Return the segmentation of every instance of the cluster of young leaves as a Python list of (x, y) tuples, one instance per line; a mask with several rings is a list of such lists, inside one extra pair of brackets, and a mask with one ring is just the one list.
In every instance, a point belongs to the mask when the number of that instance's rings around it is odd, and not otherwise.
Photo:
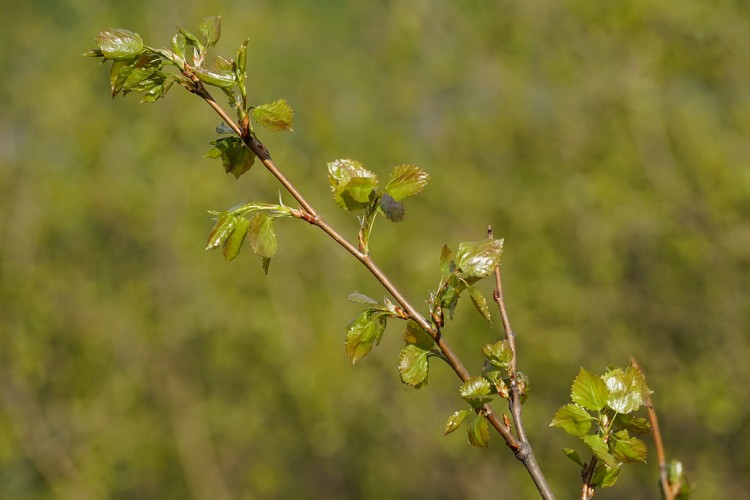
[(240, 251), (245, 240), (249, 240), (253, 252), (261, 257), (264, 271), (267, 275), (271, 258), (277, 253), (277, 239), (273, 224), (277, 218), (292, 217), (290, 209), (282, 204), (277, 205), (257, 203), (246, 203), (232, 209), (220, 212), (209, 212), (216, 216), (216, 222), (209, 235), (206, 250), (211, 250), (222, 246), (225, 261), (229, 262), (236, 258)]
[[(647, 446), (642, 440), (634, 436), (648, 433), (651, 427), (645, 418), (632, 415), (643, 406), (645, 400), (651, 393), (640, 370), (631, 365), (624, 370), (617, 368), (611, 369), (600, 377), (582, 368), (572, 384), (571, 395), (572, 402), (558, 409), (550, 425), (559, 428), (580, 439), (597, 460), (591, 482), (592, 487), (606, 487), (614, 485), (625, 463), (645, 462), (647, 457)], [(581, 467), (582, 473), (587, 470), (589, 464), (583, 462), (579, 454), (571, 448), (563, 448), (564, 453)]]
[[(172, 39), (170, 49), (154, 48), (144, 44), (140, 34), (121, 28), (108, 28), (99, 33), (95, 39), (96, 48), (85, 53), (84, 56), (101, 57), (105, 61), (112, 61), (110, 80), (112, 96), (134, 92), (143, 93), (142, 102), (154, 102), (163, 97), (175, 82), (192, 92), (196, 92), (198, 83), (218, 88), (228, 96), (230, 106), (236, 110), (238, 127), (247, 137), (254, 136), (252, 121), (271, 131), (292, 131), (294, 112), (285, 100), (281, 99), (271, 103), (247, 107), (246, 77), (247, 39), (242, 43), (237, 51), (235, 59), (228, 59), (219, 55), (209, 58), (209, 49), (218, 43), (221, 33), (221, 16), (211, 16), (203, 19), (199, 25), (200, 37), (181, 27)], [(221, 159), (226, 173), (231, 173), (237, 178), (251, 168), (255, 157), (244, 144), (245, 137), (222, 137), (220, 128), (220, 137), (211, 142), (212, 146), (205, 157)], [(163, 71), (168, 67), (176, 68), (177, 72), (169, 73)]]
[(341, 159), (328, 163), (329, 182), (332, 190), (335, 203), (340, 207), (349, 211), (364, 211), (363, 215), (358, 217), (360, 222), (359, 241), (360, 250), (369, 253), (369, 241), (374, 223), (377, 215), (382, 215), (392, 222), (399, 222), (404, 218), (405, 210), (402, 200), (419, 193), (429, 183), (429, 174), (415, 165), (405, 164), (396, 166), (391, 172), (383, 190), (378, 189), (379, 182), (376, 174), (364, 168), (360, 162), (349, 159)]

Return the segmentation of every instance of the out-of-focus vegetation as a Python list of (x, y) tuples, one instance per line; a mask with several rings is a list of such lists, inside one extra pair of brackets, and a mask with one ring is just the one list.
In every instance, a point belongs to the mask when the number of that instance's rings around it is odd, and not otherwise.
[[(466, 2), (392, 1), (110, 2), (33, 0), (5, 5), (0, 23), (0, 201), (0, 496), (4, 498), (487, 498), (527, 498), (536, 495), (527, 474), (497, 438), (489, 450), (472, 450), (458, 433), (442, 439), (444, 421), (459, 401), (457, 378), (436, 363), (427, 388), (416, 392), (400, 383), (395, 366), (402, 331), (391, 329), (378, 349), (353, 369), (343, 349), (343, 328), (359, 309), (345, 299), (354, 290), (379, 297), (379, 288), (344, 252), (304, 223), (278, 224), (280, 250), (267, 278), (250, 252), (226, 266), (220, 255), (204, 252), (210, 209), (223, 209), (243, 198), (276, 200), (278, 188), (259, 166), (236, 182), (214, 161), (201, 159), (218, 120), (200, 100), (176, 89), (155, 106), (109, 96), (107, 71), (81, 56), (100, 29), (125, 26), (167, 46), (175, 20), (188, 26), (207, 15), (224, 15), (223, 45), (233, 48), (249, 35), (249, 100), (262, 103), (284, 96), (296, 109), (295, 135), (263, 136), (276, 161), (330, 222), (356, 233), (356, 224), (330, 202), (325, 162), (351, 156), (384, 176), (395, 163), (418, 163), (433, 179), (399, 226), (379, 224), (370, 250), (414, 303), (438, 283), (440, 245), (482, 238), (488, 223), (506, 240), (503, 267), (508, 307), (519, 338), (520, 368), (532, 378), (524, 417), (538, 459), (561, 499), (579, 493), (578, 469), (559, 450), (573, 439), (547, 426), (582, 365), (597, 372), (636, 356), (646, 371), (669, 455), (681, 458), (700, 498), (737, 498), (750, 489), (748, 456), (750, 232), (750, 10), (745, 2), (627, 0), (619, 2)], [(462, 304), (444, 332), (475, 371), (481, 361), (481, 345), (499, 336)], [(654, 451), (647, 465), (633, 466), (600, 498), (658, 498)]]

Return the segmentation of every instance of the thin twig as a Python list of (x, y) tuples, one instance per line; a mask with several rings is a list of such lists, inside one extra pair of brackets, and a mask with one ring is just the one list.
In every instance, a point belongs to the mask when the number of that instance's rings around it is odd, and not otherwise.
[(595, 491), (594, 487), (591, 484), (597, 463), (597, 458), (593, 456), (587, 468), (582, 475), (583, 483), (581, 495), (581, 500), (590, 500), (593, 498)]
[[(323, 220), (276, 166), (273, 162), (265, 146), (250, 133), (243, 135), (242, 130), (216, 102), (211, 96), (199, 80), (191, 91), (203, 98), (245, 143), (301, 206), (302, 210), (292, 210), (292, 215), (320, 228), (364, 265), (407, 313), (410, 319), (418, 323), (421, 328), (431, 335), (448, 363), (461, 380), (465, 382), (470, 378), (470, 373), (456, 355), (437, 329), (407, 300), (369, 256), (353, 245)], [(554, 497), (527, 441), (519, 442), (503, 421), (488, 404), (484, 404), (481, 410), (488, 420), (503, 438), (508, 446), (525, 466), (542, 497), (546, 500)], [(520, 409), (520, 397), (516, 386), (516, 398), (519, 402), (518, 406)]]
[[(666, 458), (656, 412), (653, 406), (650, 395), (645, 398), (644, 403), (647, 409), (649, 419), (657, 455), (659, 471), (660, 481), (665, 500), (674, 500), (674, 495), (669, 483), (668, 472), (666, 462)], [(640, 371), (645, 381), (645, 374), (635, 358), (631, 356), (630, 362), (633, 367)]]

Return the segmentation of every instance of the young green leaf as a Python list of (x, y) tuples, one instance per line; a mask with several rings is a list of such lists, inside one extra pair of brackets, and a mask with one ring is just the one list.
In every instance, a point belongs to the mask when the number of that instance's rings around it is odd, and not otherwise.
[(592, 485), (596, 487), (612, 487), (616, 482), (622, 469), (622, 464), (620, 463), (614, 466), (607, 466), (600, 462), (596, 467), (592, 480)]
[(647, 456), (647, 446), (645, 442), (635, 437), (630, 437), (627, 430), (621, 430), (610, 436), (609, 446), (612, 454), (619, 462), (646, 462)]
[(615, 424), (617, 427), (625, 429), (632, 434), (641, 435), (650, 433), (651, 428), (648, 420), (642, 417), (638, 417), (631, 415), (617, 414)]
[(431, 350), (435, 349), (435, 342), (432, 336), (421, 328), (414, 320), (408, 320), (404, 337), (404, 341), (408, 344), (414, 345), (423, 350)]
[(219, 69), (217, 68), (211, 69), (200, 66), (194, 66), (193, 71), (198, 78), (198, 79), (207, 84), (221, 88), (228, 88), (236, 83), (236, 76), (233, 70)]
[(254, 162), (255, 156), (245, 145), (241, 139), (237, 137), (223, 137), (211, 142), (213, 147), (203, 156), (207, 158), (221, 158), (226, 173), (232, 173), (236, 179), (249, 170), (252, 166)]
[(643, 399), (651, 394), (651, 392), (646, 385), (642, 372), (630, 365), (625, 371), (618, 369), (611, 370), (606, 373), (602, 377), (609, 393), (607, 399), (607, 405), (618, 413), (627, 414), (638, 410), (643, 403)]
[(694, 488), (688, 479), (684, 469), (683, 465), (680, 461), (673, 459), (668, 466), (668, 479), (669, 487), (675, 499), (680, 500), (686, 500)]
[(387, 316), (375, 309), (369, 309), (364, 311), (346, 327), (346, 335), (345, 346), (348, 355), (353, 364), (366, 355), (372, 350), (373, 344), (379, 344), (386, 326)]
[(403, 204), (395, 200), (386, 193), (379, 198), (378, 205), (387, 219), (393, 222), (400, 222), (405, 217), (405, 208)]
[(243, 217), (238, 217), (235, 227), (229, 237), (224, 244), (223, 252), (226, 262), (229, 262), (235, 259), (239, 253), (244, 242), (249, 229), (250, 221)]
[(503, 240), (490, 240), (488, 239), (475, 242), (466, 242), (460, 243), (455, 258), (456, 265), (462, 272), (471, 277), (484, 278), (493, 272), (499, 261), (503, 248)]
[(131, 72), (133, 72), (135, 60), (120, 60), (116, 61), (113, 61), (110, 71), (111, 94), (113, 99), (122, 89), (123, 84)]
[(472, 422), (468, 432), (468, 438), (471, 445), (478, 448), (487, 447), (489, 442), (489, 427), (486, 418), (482, 415), (477, 415)]
[(375, 188), (378, 183), (377, 176), (365, 168), (357, 161), (345, 159), (341, 159), (328, 163), (329, 180), (334, 196), (334, 201), (341, 207), (347, 210), (354, 210), (367, 208), (375, 195)]
[(184, 62), (186, 59), (186, 52), (185, 54), (186, 46), (186, 38), (182, 33), (178, 33), (173, 36), (171, 44), (172, 48), (172, 52), (177, 56)]
[(582, 368), (573, 383), (571, 391), (571, 395), (572, 401), (589, 410), (594, 411), (602, 410), (606, 404), (608, 392), (604, 382), (600, 377)]
[(255, 213), (250, 220), (248, 231), (249, 238), (251, 246), (255, 254), (265, 258), (271, 258), (276, 254), (277, 248), (277, 238), (273, 226), (274, 218), (264, 213)]
[(596, 434), (584, 435), (581, 438), (586, 445), (595, 456), (599, 460), (609, 467), (613, 467), (617, 464), (617, 460), (610, 454), (607, 446), (602, 437)]
[(583, 463), (580, 456), (577, 451), (571, 448), (562, 448), (563, 451), (565, 455), (580, 466), (583, 467)]
[(385, 188), (385, 192), (395, 200), (399, 201), (419, 193), (426, 185), (429, 181), (429, 174), (414, 165), (400, 165), (394, 168), (391, 173)]
[(202, 54), (205, 53), (205, 47), (203, 43), (193, 34), (187, 30), (183, 28), (178, 26), (179, 33), (185, 37), (187, 44), (188, 44), (196, 48), (198, 53)]
[(429, 370), (429, 361), (428, 357), (430, 353), (413, 344), (409, 344), (402, 349), (399, 356), (399, 365), (398, 365), (400, 377), (402, 382), (417, 389), (421, 388), (427, 385)]
[(103, 55), (106, 59), (121, 60), (133, 59), (142, 53), (144, 49), (143, 42), (139, 34), (125, 29), (115, 28), (110, 28), (99, 33), (96, 37), (95, 42)]
[(235, 229), (237, 222), (237, 218), (231, 212), (221, 212), (216, 220), (216, 222), (209, 235), (206, 250), (214, 249), (224, 244)]
[(244, 83), (246, 76), (247, 47), (250, 39), (246, 39), (240, 46), (237, 52), (236, 61), (237, 66), (236, 73), (238, 82), (241, 87), (244, 87)]
[(451, 433), (458, 429), (460, 425), (467, 416), (471, 415), (473, 411), (469, 409), (462, 409), (464, 410), (459, 410), (450, 415), (446, 423), (444, 431), (444, 436)]
[(469, 379), (460, 386), (460, 393), (462, 398), (474, 407), (478, 407), (492, 400), (491, 391), (492, 391), (492, 387), (489, 381), (483, 377), (475, 376)]
[(558, 409), (550, 425), (552, 427), (557, 427), (574, 436), (579, 437), (586, 435), (590, 429), (593, 421), (596, 420), (585, 409), (578, 405), (574, 404), (568, 404)]
[(490, 312), (486, 299), (478, 289), (472, 286), (468, 287), (469, 295), (473, 304), (482, 317), (490, 323), (492, 323)]
[(352, 292), (348, 297), (349, 301), (370, 305), (376, 305), (379, 303), (369, 296), (356, 292)]
[(171, 88), (175, 80), (172, 75), (166, 75), (166, 78), (160, 82), (155, 81), (154, 85), (144, 90), (144, 93), (141, 102), (152, 103), (165, 96), (166, 92)]
[(507, 340), (502, 340), (491, 344), (487, 344), (482, 348), (483, 353), (490, 361), (493, 365), (504, 368), (509, 368), (513, 355), (513, 353), (509, 343)]
[(221, 34), (221, 16), (210, 16), (202, 19), (199, 25), (199, 30), (206, 41), (206, 46), (210, 47), (217, 43)]
[(280, 99), (272, 103), (263, 104), (252, 109), (252, 114), (253, 120), (270, 131), (293, 131), (293, 125), (294, 115), (292, 107), (284, 99)]

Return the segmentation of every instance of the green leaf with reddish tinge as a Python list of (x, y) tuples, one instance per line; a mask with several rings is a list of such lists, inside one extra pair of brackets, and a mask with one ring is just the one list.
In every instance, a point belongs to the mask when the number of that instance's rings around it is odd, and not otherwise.
[(426, 185), (429, 181), (429, 174), (416, 166), (407, 164), (405, 165), (400, 165), (394, 168), (390, 175), (389, 180), (385, 187), (385, 192), (389, 194), (394, 200), (399, 201), (419, 193)]
[(255, 213), (250, 219), (248, 234), (251, 246), (255, 254), (265, 258), (271, 258), (277, 253), (277, 238), (273, 226), (274, 218), (263, 213)]
[(487, 447), (489, 440), (489, 428), (487, 420), (483, 415), (477, 415), (475, 419), (472, 422), (468, 432), (468, 438), (471, 445), (478, 448)]
[(217, 68), (211, 69), (200, 66), (197, 66), (192, 68), (198, 79), (207, 84), (221, 88), (230, 88), (236, 81), (236, 77), (234, 71), (225, 69), (219, 69)]
[(223, 252), (226, 262), (229, 262), (235, 259), (239, 253), (247, 235), (250, 223), (250, 221), (243, 217), (238, 217), (236, 223), (235, 228), (227, 239), (224, 244)]
[(214, 249), (224, 244), (235, 229), (237, 222), (237, 218), (231, 212), (221, 212), (217, 217), (216, 222), (209, 235), (206, 250)]
[(492, 386), (490, 382), (483, 377), (475, 376), (470, 378), (460, 386), (460, 391), (461, 397), (470, 404), (475, 407), (480, 406), (492, 400), (491, 391), (492, 393)]
[(402, 349), (399, 356), (399, 374), (402, 382), (413, 387), (418, 389), (423, 387), (427, 384), (429, 372), (429, 352), (413, 344), (409, 344)]
[(483, 353), (490, 361), (494, 365), (506, 369), (510, 366), (513, 356), (512, 350), (508, 341), (506, 340), (501, 340), (491, 344), (487, 344), (482, 348)]
[(213, 147), (203, 156), (207, 158), (221, 158), (226, 173), (232, 173), (236, 179), (249, 170), (252, 166), (254, 162), (255, 156), (245, 145), (242, 140), (237, 137), (223, 137), (211, 142)]
[(550, 425), (550, 426), (560, 428), (569, 434), (578, 437), (586, 435), (590, 429), (595, 418), (590, 415), (583, 407), (575, 404), (568, 404), (558, 409)]
[(471, 285), (468, 289), (469, 295), (473, 304), (482, 317), (490, 323), (492, 322), (490, 312), (487, 301), (480, 291), (476, 288)]
[(236, 59), (237, 68), (236, 71), (240, 85), (244, 84), (244, 80), (246, 71), (247, 47), (250, 39), (246, 39), (240, 46), (238, 49)]
[(457, 430), (466, 417), (475, 412), (469, 409), (465, 409), (463, 410), (459, 410), (450, 415), (446, 423), (444, 431), (444, 435), (449, 434)]
[(436, 346), (433, 337), (423, 329), (413, 320), (408, 320), (406, 330), (404, 335), (404, 339), (407, 344), (412, 344), (424, 350), (433, 350)]
[(447, 245), (443, 245), (441, 250), (440, 265), (442, 274), (446, 278), (452, 274), (456, 267), (453, 253)]
[(121, 60), (133, 59), (142, 53), (144, 49), (143, 42), (139, 34), (125, 29), (115, 28), (110, 28), (99, 33), (96, 37), (95, 41), (99, 49), (106, 59)]
[(270, 131), (293, 131), (294, 112), (292, 108), (285, 99), (280, 99), (272, 103), (263, 104), (252, 109), (252, 116), (254, 121)]
[(611, 467), (616, 465), (617, 461), (610, 453), (607, 446), (602, 437), (596, 434), (584, 435), (581, 438), (586, 445), (598, 460)]
[(602, 410), (606, 404), (608, 393), (607, 388), (602, 378), (582, 368), (573, 383), (571, 391), (571, 397), (572, 401), (589, 410), (594, 411)]
[(221, 34), (221, 16), (210, 16), (202, 19), (199, 25), (199, 30), (203, 36), (206, 42), (206, 46), (214, 46), (218, 41)]
[(646, 462), (648, 452), (646, 443), (635, 437), (630, 437), (627, 430), (622, 430), (610, 435), (609, 446), (612, 455), (620, 462)]
[(455, 257), (456, 266), (465, 274), (471, 277), (483, 278), (492, 273), (499, 262), (503, 247), (503, 240), (493, 240), (488, 239), (474, 242), (464, 242), (460, 243)]
[(345, 346), (348, 355), (353, 364), (366, 355), (372, 350), (373, 344), (379, 344), (386, 326), (387, 316), (375, 309), (369, 309), (364, 311), (346, 327), (346, 335)]
[(405, 217), (405, 208), (403, 204), (393, 199), (393, 198), (386, 193), (380, 197), (378, 204), (379, 207), (388, 220), (395, 222), (400, 222)]
[(630, 365), (625, 371), (618, 368), (607, 372), (602, 377), (608, 391), (607, 401), (607, 405), (618, 413), (627, 414), (638, 410), (643, 403), (643, 400), (651, 394), (646, 384), (645, 379), (641, 371)]

